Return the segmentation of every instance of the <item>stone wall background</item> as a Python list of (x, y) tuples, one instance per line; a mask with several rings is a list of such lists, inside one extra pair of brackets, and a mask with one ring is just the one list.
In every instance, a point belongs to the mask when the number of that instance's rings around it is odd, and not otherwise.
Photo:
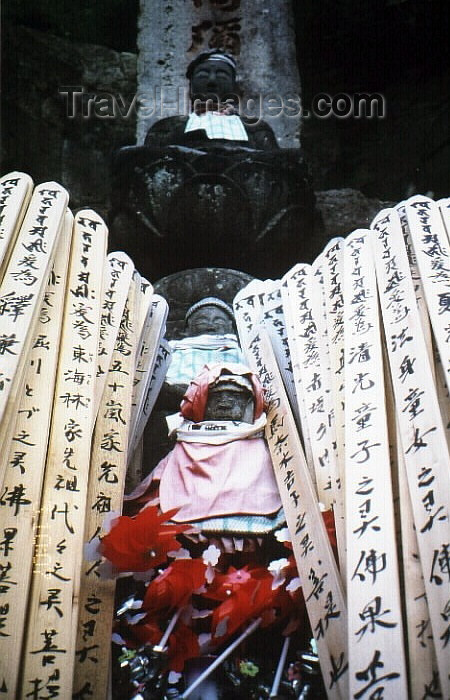
[[(427, 192), (437, 197), (450, 195), (450, 121), (447, 116), (450, 93), (447, 26), (448, 6), (443, 0), (359, 0), (293, 0), (298, 65), (305, 108), (317, 92), (381, 92), (385, 97), (388, 112), (384, 120), (328, 119), (307, 119), (303, 122), (301, 142), (312, 170), (318, 201), (324, 215), (327, 236), (345, 234), (357, 226), (365, 226), (384, 201), (397, 201), (416, 192)], [(136, 143), (136, 121), (133, 109), (128, 117), (66, 117), (64, 96), (58, 93), (59, 86), (80, 85), (86, 92), (120, 94), (131, 100), (136, 91), (137, 0), (125, 3), (120, 0), (98, 0), (97, 4), (73, 0), (24, 2), (20, 0), (3, 8), (2, 133), (2, 172), (18, 168), (30, 173), (36, 182), (53, 179), (62, 183), (70, 190), (72, 207), (93, 206), (105, 217), (109, 207), (110, 156), (113, 148)]]

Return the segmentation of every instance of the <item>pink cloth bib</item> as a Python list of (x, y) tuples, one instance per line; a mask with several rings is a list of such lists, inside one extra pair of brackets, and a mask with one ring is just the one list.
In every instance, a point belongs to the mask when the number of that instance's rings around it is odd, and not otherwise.
[[(281, 502), (268, 449), (263, 437), (243, 440), (234, 440), (225, 444), (213, 445), (198, 443), (178, 442), (170, 453), (159, 464), (151, 476), (152, 480), (160, 479), (159, 493), (161, 512), (179, 507), (178, 513), (171, 519), (178, 522), (189, 522), (210, 517), (241, 514), (269, 515), (279, 510)], [(138, 497), (145, 489), (138, 488), (129, 497)]]

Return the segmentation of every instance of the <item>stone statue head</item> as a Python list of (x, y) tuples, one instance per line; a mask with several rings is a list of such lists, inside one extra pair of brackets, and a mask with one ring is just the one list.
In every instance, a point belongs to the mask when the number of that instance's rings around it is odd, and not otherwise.
[(185, 315), (186, 331), (188, 336), (192, 337), (205, 334), (214, 335), (222, 335), (230, 333), (234, 333), (234, 317), (232, 308), (222, 300), (214, 297), (206, 297), (190, 307)]
[(217, 50), (208, 50), (201, 53), (189, 64), (186, 75), (190, 83), (190, 96), (193, 103), (197, 102), (204, 103), (210, 101), (215, 104), (231, 101), (235, 102), (237, 98), (236, 75), (236, 64), (234, 58), (230, 55)]
[(236, 377), (232, 375), (223, 375), (209, 388), (204, 420), (222, 421), (226, 420), (233, 421), (243, 421), (251, 423), (254, 407), (252, 388), (250, 381), (244, 377)]
[(264, 392), (258, 377), (244, 365), (237, 363), (218, 363), (210, 366), (206, 364), (201, 372), (192, 380), (185, 393), (180, 408), (183, 417), (194, 422), (199, 422), (207, 420), (241, 420), (252, 424), (261, 417), (266, 408), (264, 397)]

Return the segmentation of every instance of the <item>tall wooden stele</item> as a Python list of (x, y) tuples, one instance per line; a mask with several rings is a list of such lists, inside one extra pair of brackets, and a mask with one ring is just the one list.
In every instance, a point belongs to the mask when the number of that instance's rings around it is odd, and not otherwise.
[(260, 114), (260, 96), (279, 96), (285, 100), (290, 96), (298, 106), (300, 102), (300, 83), (296, 60), (292, 9), (290, 0), (166, 0), (156, 3), (151, 0), (142, 0), (139, 22), (138, 49), (138, 92), (140, 107), (137, 126), (137, 142), (141, 144), (150, 125), (159, 119), (180, 114), (188, 103), (187, 91), (186, 66), (199, 51), (210, 48), (222, 48), (234, 56), (238, 65), (238, 78), (245, 104), (250, 97), (255, 100), (252, 113), (270, 122), (281, 147), (299, 147), (300, 117), (291, 110), (288, 115), (273, 116), (281, 110), (274, 108), (271, 117), (267, 110)]

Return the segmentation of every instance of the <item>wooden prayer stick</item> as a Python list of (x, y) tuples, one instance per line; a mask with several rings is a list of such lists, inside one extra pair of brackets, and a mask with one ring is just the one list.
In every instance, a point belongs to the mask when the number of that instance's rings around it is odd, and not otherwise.
[(0, 178), (0, 199), (1, 213), (0, 236), (0, 284), (2, 282), (5, 270), (16, 241), (17, 235), (30, 200), (33, 188), (33, 182), (30, 176), (21, 172), (12, 172)]
[(2, 630), (0, 637), (0, 684), (6, 688), (9, 697), (16, 697), (23, 634), (25, 627), (29, 588), (32, 572), (43, 574), (48, 567), (46, 550), (50, 535), (49, 529), (39, 524), (42, 483), (43, 483), (61, 329), (73, 222), (73, 215), (67, 211), (65, 225), (58, 243), (53, 269), (48, 282), (40, 315), (25, 374), (25, 383), (19, 405), (12, 440), (3, 450), (6, 467), (0, 510), (0, 535), (3, 539), (0, 560), (3, 570), (9, 572), (7, 580), (3, 583), (0, 604), (4, 610)]
[[(138, 295), (136, 282), (122, 279), (120, 283), (128, 285), (128, 295), (118, 331), (96, 422), (90, 468), (88, 492), (86, 502), (86, 519), (84, 541), (89, 542), (101, 533), (103, 521), (110, 513), (121, 513), (126, 470), (132, 390), (132, 380), (135, 363), (137, 328), (138, 320), (134, 302)], [(111, 634), (114, 612), (115, 579), (99, 577), (98, 565), (100, 561), (93, 562), (84, 560), (82, 564), (79, 600), (79, 618), (73, 683), (74, 693), (80, 692), (84, 688), (89, 688), (92, 697), (106, 698), (111, 650)]]
[[(77, 213), (75, 221), (56, 384), (50, 437), (41, 508), (41, 525), (50, 535), (47, 550), (47, 566), (44, 571), (33, 575), (24, 651), (21, 663), (23, 678), (21, 692), (24, 697), (32, 691), (37, 677), (44, 687), (52, 683), (52, 678), (57, 677), (58, 697), (68, 700), (72, 697), (72, 680), (75, 657), (79, 599), (88, 475), (92, 441), (95, 377), (101, 309), (100, 310), (103, 268), (107, 239), (107, 229), (102, 219), (93, 210), (83, 210)], [(49, 607), (46, 615), (42, 614), (43, 604)], [(114, 443), (114, 434), (109, 439)]]
[[(254, 331), (248, 347), (264, 388), (269, 406), (265, 431), (287, 523), (291, 535), (294, 554), (298, 570), (302, 583), (306, 606), (312, 629), (318, 645), (320, 666), (325, 679), (328, 698), (344, 700), (348, 699), (347, 647), (347, 612), (339, 574), (304, 455), (293, 417), (289, 407), (275, 358), (265, 329), (261, 326)], [(331, 608), (334, 615), (328, 616)]]
[[(350, 697), (358, 697), (365, 687), (364, 672), (376, 660), (383, 664), (384, 671), (389, 678), (390, 697), (407, 697), (407, 680), (401, 609), (401, 602), (394, 519), (394, 510), (385, 396), (382, 342), (373, 251), (370, 231), (360, 228), (346, 238), (344, 249), (344, 332), (345, 358), (345, 509), (347, 556), (347, 585)], [(371, 621), (383, 619), (383, 626)]]
[(450, 645), (445, 643), (448, 626), (445, 616), (448, 605), (448, 588), (449, 574), (442, 565), (448, 552), (450, 537), (449, 513), (450, 509), (450, 459), (430, 362), (420, 319), (398, 214), (393, 210), (383, 210), (372, 223), (377, 278), (398, 422), (405, 462), (418, 543), (442, 689), (444, 697), (450, 696), (450, 681), (447, 674), (450, 663)]

